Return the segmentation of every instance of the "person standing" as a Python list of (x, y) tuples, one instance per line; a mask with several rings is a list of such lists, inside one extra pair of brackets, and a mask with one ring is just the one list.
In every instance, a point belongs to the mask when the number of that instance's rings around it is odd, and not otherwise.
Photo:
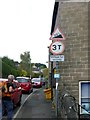
[(8, 82), (5, 82), (5, 84), (2, 88), (2, 112), (3, 114), (5, 108), (7, 113), (7, 118), (8, 120), (12, 120), (13, 116), (13, 103), (11, 99), (11, 95), (13, 91), (14, 93), (14, 88), (15, 88), (13, 84), (14, 76), (12, 75), (8, 75)]

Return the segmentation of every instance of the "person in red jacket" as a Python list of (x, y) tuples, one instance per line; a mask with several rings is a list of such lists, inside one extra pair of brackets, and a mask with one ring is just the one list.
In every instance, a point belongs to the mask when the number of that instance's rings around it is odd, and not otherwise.
[(6, 108), (7, 114), (7, 118), (8, 120), (12, 120), (13, 116), (13, 103), (11, 99), (11, 95), (13, 91), (14, 93), (14, 87), (13, 83), (14, 77), (13, 75), (9, 75), (8, 78), (8, 82), (6, 82), (6, 83), (2, 88), (2, 114)]

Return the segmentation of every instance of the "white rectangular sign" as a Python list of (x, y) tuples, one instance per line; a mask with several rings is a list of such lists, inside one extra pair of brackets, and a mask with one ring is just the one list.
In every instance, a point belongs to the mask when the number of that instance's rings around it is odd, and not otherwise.
[(60, 74), (54, 74), (54, 78), (60, 78)]
[(50, 61), (64, 61), (64, 55), (50, 55)]

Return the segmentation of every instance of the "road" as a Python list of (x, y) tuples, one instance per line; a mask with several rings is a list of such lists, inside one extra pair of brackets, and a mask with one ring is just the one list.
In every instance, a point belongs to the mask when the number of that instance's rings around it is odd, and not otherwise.
[[(34, 88), (32, 93), (28, 94), (22, 94), (21, 105), (20, 107), (18, 106), (15, 108), (13, 112), (14, 112), (14, 114), (13, 118), (16, 118), (17, 115), (26, 101), (34, 92), (40, 90), (35, 88)], [(6, 118), (6, 115), (4, 115), (3, 118)]]
[(51, 100), (49, 100), (47, 101), (44, 96), (43, 88), (39, 88), (41, 89), (37, 89), (32, 93), (28, 96), (27, 97), (25, 100), (25, 102), (21, 106), (16, 113), (13, 118), (54, 118), (55, 116), (55, 111), (52, 111), (52, 104)]
[[(34, 89), (32, 93), (30, 94), (23, 94), (22, 97), (21, 106), (16, 108), (15, 110), (14, 108), (14, 112), (13, 119), (14, 120), (17, 118), (55, 118), (55, 112), (56, 111), (52, 110), (52, 104), (51, 100), (48, 100), (48, 102), (45, 98), (43, 90), (43, 86), (42, 88)], [(5, 118), (6, 118), (6, 116), (2, 117)]]

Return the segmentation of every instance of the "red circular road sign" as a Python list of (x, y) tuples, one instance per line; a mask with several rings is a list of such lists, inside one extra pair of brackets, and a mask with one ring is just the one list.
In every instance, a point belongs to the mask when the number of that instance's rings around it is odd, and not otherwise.
[(55, 41), (51, 43), (50, 48), (51, 53), (56, 54), (62, 54), (64, 50), (64, 48), (65, 48), (63, 43), (60, 41)]

